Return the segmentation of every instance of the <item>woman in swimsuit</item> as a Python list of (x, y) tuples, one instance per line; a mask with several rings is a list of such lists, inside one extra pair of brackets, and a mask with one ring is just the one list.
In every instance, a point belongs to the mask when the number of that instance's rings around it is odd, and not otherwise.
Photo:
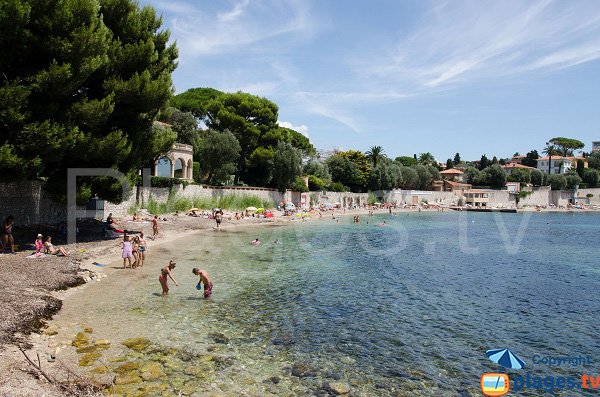
[(137, 236), (132, 238), (132, 254), (134, 259), (133, 262), (133, 268), (137, 268), (139, 264), (140, 259), (139, 252), (139, 241)]
[(159, 281), (161, 285), (162, 289), (162, 294), (163, 296), (168, 295), (169, 290), (168, 283), (167, 284), (169, 277), (174, 282), (177, 287), (179, 285), (178, 284), (172, 275), (172, 270), (175, 268), (176, 264), (175, 262), (171, 260), (168, 266), (162, 269), (161, 270), (161, 274), (159, 277)]
[(2, 252), (3, 254), (8, 244), (10, 243), (11, 249), (11, 253), (15, 255), (14, 248), (14, 239), (12, 235), (12, 229), (14, 221), (14, 217), (12, 215), (7, 217), (4, 223), (3, 235), (2, 242)]
[(144, 239), (144, 234), (145, 233), (141, 232), (139, 238), (138, 236), (139, 250), (138, 265), (142, 267), (143, 267), (145, 259), (146, 243)]
[(51, 242), (51, 238), (52, 237), (48, 236), (46, 241), (44, 244), (47, 253), (52, 255), (56, 255), (61, 254), (65, 256), (69, 256), (68, 252), (62, 247), (54, 247), (52, 243)]

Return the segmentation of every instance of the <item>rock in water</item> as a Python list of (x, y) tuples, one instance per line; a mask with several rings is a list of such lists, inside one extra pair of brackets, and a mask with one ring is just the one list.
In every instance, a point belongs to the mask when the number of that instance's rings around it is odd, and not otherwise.
[(344, 395), (349, 393), (350, 392), (350, 388), (347, 384), (340, 382), (329, 382), (331, 383), (327, 383), (325, 389), (331, 393), (335, 395)]

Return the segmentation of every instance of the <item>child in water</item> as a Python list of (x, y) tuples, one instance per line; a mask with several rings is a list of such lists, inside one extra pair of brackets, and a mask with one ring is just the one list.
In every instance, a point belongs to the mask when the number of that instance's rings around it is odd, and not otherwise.
[(212, 289), (213, 285), (206, 271), (202, 269), (194, 268), (192, 271), (194, 275), (198, 275), (200, 279), (197, 285), (197, 289), (200, 290), (202, 289), (202, 283), (204, 286), (204, 298), (208, 298), (210, 297), (212, 293)]

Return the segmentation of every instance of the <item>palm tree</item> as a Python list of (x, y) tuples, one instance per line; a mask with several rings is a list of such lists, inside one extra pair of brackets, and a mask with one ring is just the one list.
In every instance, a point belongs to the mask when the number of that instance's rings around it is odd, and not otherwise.
[(556, 153), (557, 150), (555, 145), (549, 142), (547, 142), (545, 148), (543, 149), (543, 153), (547, 155), (548, 155), (549, 159), (548, 174), (551, 174), (551, 167), (552, 155)]
[(435, 157), (429, 152), (425, 153), (421, 153), (418, 160), (419, 162), (420, 163), (424, 165), (435, 165), (436, 163)]
[(367, 157), (371, 160), (373, 164), (373, 168), (377, 168), (377, 163), (381, 158), (385, 157), (384, 151), (382, 147), (380, 146), (373, 146), (365, 153)]

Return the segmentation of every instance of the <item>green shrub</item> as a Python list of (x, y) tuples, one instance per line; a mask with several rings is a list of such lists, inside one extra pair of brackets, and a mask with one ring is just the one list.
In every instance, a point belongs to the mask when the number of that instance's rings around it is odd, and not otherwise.
[(295, 192), (308, 192), (309, 190), (307, 186), (303, 177), (297, 177), (293, 183), (291, 187), (291, 190)]
[(348, 188), (341, 183), (339, 182), (332, 182), (330, 186), (330, 190), (334, 192), (344, 192), (348, 191)]
[(589, 193), (585, 196), (588, 198), (592, 198), (594, 195), (591, 193)]
[(151, 178), (151, 186), (153, 187), (166, 188), (170, 188), (178, 184), (183, 184), (181, 183), (183, 182), (176, 178), (153, 176)]

